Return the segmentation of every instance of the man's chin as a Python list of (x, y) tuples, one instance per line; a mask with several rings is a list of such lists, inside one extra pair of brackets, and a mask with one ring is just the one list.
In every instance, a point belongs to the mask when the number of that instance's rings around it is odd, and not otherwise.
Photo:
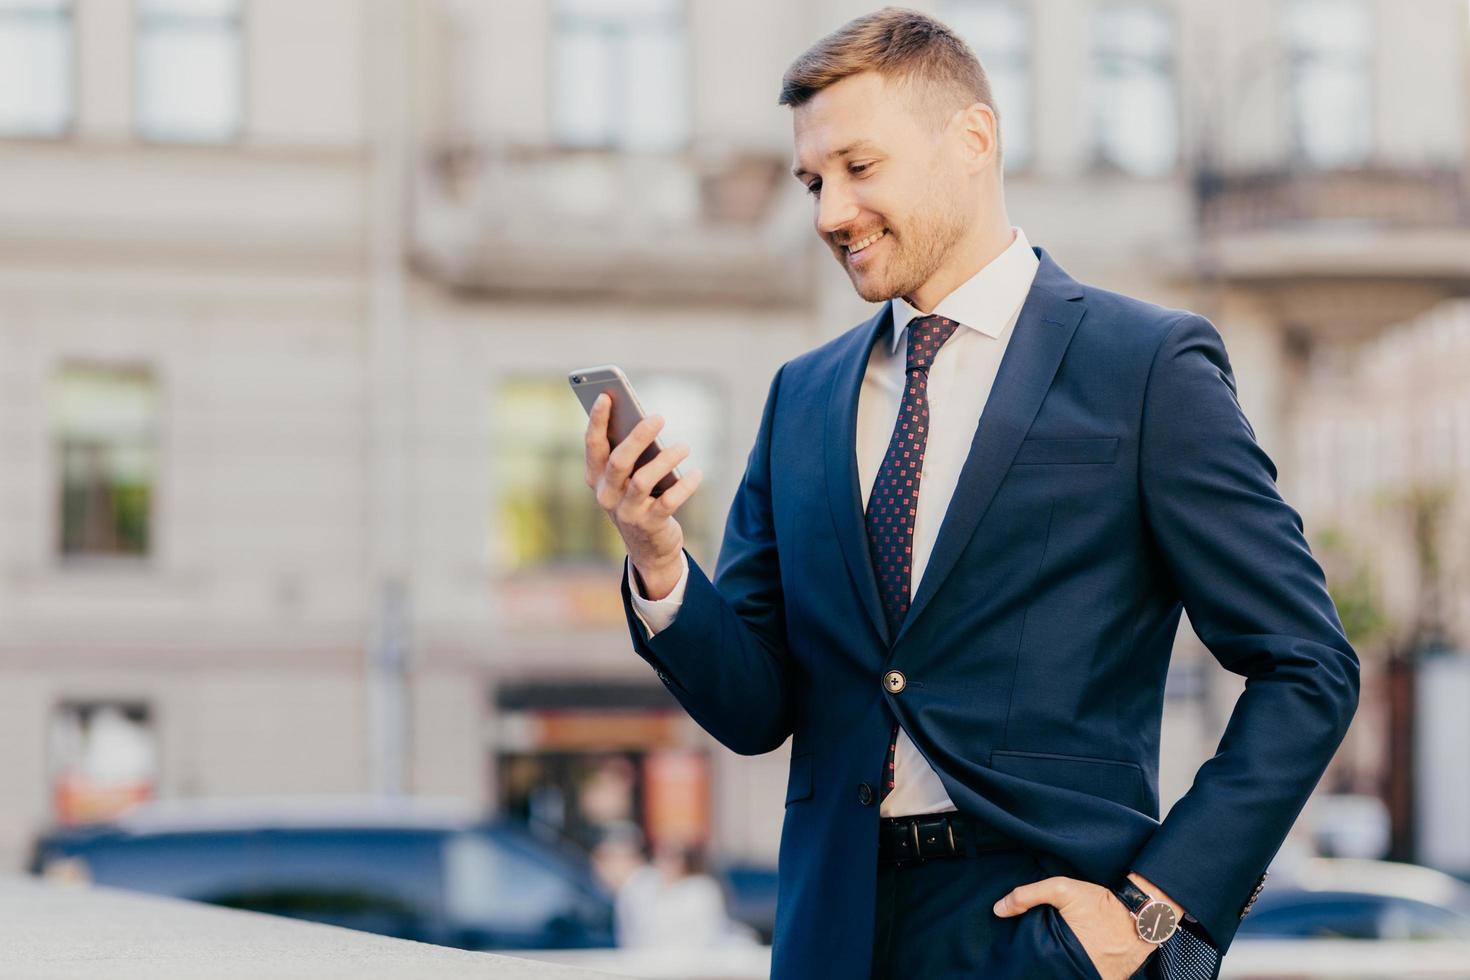
[(849, 265), (844, 257), (839, 257), (839, 261), (860, 298), (869, 303), (880, 303), (899, 296), (906, 295), (918, 287), (900, 288), (894, 276), (885, 274), (892, 271), (892, 264), (885, 264), (882, 269), (872, 269), (865, 274)]
[(849, 270), (849, 277), (857, 294), (865, 301), (871, 303), (877, 303), (885, 301), (898, 295), (887, 282), (875, 277), (864, 277)]

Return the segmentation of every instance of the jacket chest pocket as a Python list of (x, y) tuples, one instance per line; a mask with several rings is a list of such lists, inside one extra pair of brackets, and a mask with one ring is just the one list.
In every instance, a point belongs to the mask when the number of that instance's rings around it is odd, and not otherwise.
[(1119, 446), (1119, 437), (1069, 437), (1065, 438), (1029, 438), (1022, 441), (1012, 465), (1046, 465), (1111, 463), (1115, 461)]

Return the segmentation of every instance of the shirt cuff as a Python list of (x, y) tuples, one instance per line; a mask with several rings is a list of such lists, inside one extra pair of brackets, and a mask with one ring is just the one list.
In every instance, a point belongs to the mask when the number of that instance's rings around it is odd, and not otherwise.
[(683, 600), (689, 572), (687, 557), (681, 552), (681, 575), (670, 594), (663, 599), (655, 600), (644, 598), (630, 560), (625, 560), (628, 585), (634, 611), (650, 638), (670, 625), (676, 617)]

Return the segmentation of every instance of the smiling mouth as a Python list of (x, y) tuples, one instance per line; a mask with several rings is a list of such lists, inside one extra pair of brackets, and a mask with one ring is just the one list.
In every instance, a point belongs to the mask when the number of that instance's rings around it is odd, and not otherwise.
[(873, 244), (885, 237), (887, 233), (886, 228), (879, 231), (858, 241), (847, 244), (843, 246), (846, 254), (850, 256), (859, 254)]

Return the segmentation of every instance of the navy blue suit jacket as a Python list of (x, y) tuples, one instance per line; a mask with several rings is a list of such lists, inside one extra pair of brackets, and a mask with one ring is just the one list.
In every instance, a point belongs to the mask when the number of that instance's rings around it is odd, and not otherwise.
[[(856, 407), (870, 347), (890, 329), (889, 307), (830, 342), (781, 366), (772, 383), (745, 474), (733, 500), (713, 582), (692, 559), (684, 602), (672, 624), (649, 640), (622, 589), (633, 645), (699, 725), (738, 754), (766, 754), (793, 737), (781, 847), (773, 977), (867, 976), (874, 923), (878, 805), (860, 800), (859, 785), (877, 786), (895, 715), (959, 808), (1034, 848), (1050, 871), (1107, 885), (1134, 869), (1185, 907), (1223, 954), (1257, 885), (1346, 732), (1358, 698), (1359, 668), (1295, 512), (1276, 490), (1276, 471), (1239, 407), (1227, 351), (1208, 319), (1077, 283), (1038, 247), (1039, 269), (1018, 318), (925, 572), (898, 634), (888, 635), (868, 552), (855, 459)], [(1165, 677), (1182, 608), (1217, 662), (1247, 680), (1214, 755), (1160, 823), (1158, 769)], [(888, 694), (881, 679), (892, 668), (907, 675), (903, 691)]]

